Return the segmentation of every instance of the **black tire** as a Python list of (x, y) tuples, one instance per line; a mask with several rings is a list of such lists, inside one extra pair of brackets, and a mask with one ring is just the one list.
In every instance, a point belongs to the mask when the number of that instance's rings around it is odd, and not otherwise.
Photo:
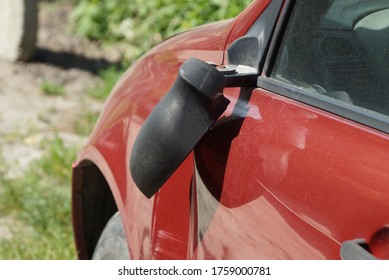
[(93, 254), (92, 259), (95, 260), (126, 260), (130, 259), (128, 248), (122, 221), (118, 211), (110, 219), (104, 229), (99, 239)]

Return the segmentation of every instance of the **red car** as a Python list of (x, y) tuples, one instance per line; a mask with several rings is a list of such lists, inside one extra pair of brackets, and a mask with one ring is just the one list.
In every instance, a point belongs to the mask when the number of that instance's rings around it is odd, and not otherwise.
[(80, 153), (73, 170), (73, 223), (79, 259), (111, 259), (115, 258), (152, 259), (360, 259), (389, 258), (389, 4), (387, 0), (328, 0), (322, 1), (256, 0), (236, 18), (206, 25), (170, 38), (151, 50), (127, 70), (114, 89), (86, 146)]

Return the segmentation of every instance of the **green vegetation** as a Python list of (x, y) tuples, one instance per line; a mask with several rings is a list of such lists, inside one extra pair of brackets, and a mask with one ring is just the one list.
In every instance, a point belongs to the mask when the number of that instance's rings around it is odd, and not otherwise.
[(93, 40), (98, 40), (104, 43), (122, 43), (127, 44), (124, 65), (120, 67), (113, 66), (107, 69), (103, 69), (98, 73), (104, 83), (93, 88), (89, 92), (89, 96), (98, 100), (105, 100), (121, 75), (131, 62), (153, 46), (167, 37), (179, 32), (210, 22), (234, 17), (252, 2), (252, 0), (246, 0), (231, 2), (223, 0), (200, 0), (196, 1), (180, 0), (152, 0), (148, 1), (138, 0), (80, 0), (71, 16), (72, 28), (74, 32)]
[[(26, 171), (16, 177), (7, 177), (7, 171), (11, 169), (0, 156), (0, 221), (12, 227), (10, 236), (0, 236), (0, 259), (76, 259), (71, 223), (71, 167), (78, 149), (66, 145), (60, 137), (56, 137), (52, 140), (45, 140), (39, 146), (45, 152), (41, 158), (30, 163)], [(72, 17), (74, 31), (91, 39), (98, 40), (104, 43), (127, 43), (132, 53), (127, 55), (127, 64), (161, 40), (173, 34), (207, 22), (233, 17), (247, 6), (252, 0), (237, 1), (233, 3), (223, 0), (200, 0), (196, 1), (178, 0), (107, 0), (68, 0), (77, 5)], [(103, 84), (90, 90), (88, 96), (101, 101), (106, 98), (126, 67), (112, 67), (98, 72)], [(96, 113), (85, 107), (84, 111), (73, 123), (72, 131), (83, 136), (89, 135), (98, 117)], [(48, 96), (61, 96), (66, 94), (64, 86), (45, 80), (40, 84), (41, 91)], [(24, 134), (14, 133), (2, 136), (2, 141), (11, 142), (24, 141), (31, 131)], [(40, 120), (50, 123), (50, 117), (41, 114)], [(55, 4), (66, 0), (45, 0)]]
[(41, 82), (40, 87), (41, 91), (45, 94), (51, 96), (61, 96), (65, 94), (65, 88), (61, 85), (45, 80)]
[[(0, 153), (0, 233), (4, 225), (11, 229), (10, 237), (2, 233), (0, 240), (0, 259), (75, 259), (76, 255), (71, 224), (71, 168), (79, 148), (66, 145), (60, 137), (51, 133), (46, 139), (35, 143), (43, 152), (43, 156), (31, 162), (26, 170), (19, 175), (10, 177), (6, 173), (14, 167), (6, 164)], [(98, 112), (93, 112), (85, 105), (81, 115), (73, 122), (73, 132), (79, 135), (89, 135), (98, 117)], [(6, 135), (2, 138), (2, 142), (26, 142), (30, 136), (37, 132), (32, 128), (25, 133), (15, 132)]]
[(124, 41), (133, 47), (131, 49), (133, 53), (129, 55), (131, 60), (165, 38), (171, 35), (208, 22), (230, 18), (235, 16), (247, 6), (252, 0), (231, 1), (219, 0), (199, 0), (195, 1), (181, 0), (151, 0), (147, 1), (139, 0), (81, 0), (77, 5), (75, 10), (72, 15), (73, 27), (75, 32), (91, 39), (98, 40), (105, 42), (113, 42)]
[(0, 244), (0, 259), (75, 259), (75, 252), (71, 224), (71, 209), (70, 205), (71, 197), (69, 185), (71, 181), (71, 168), (76, 152), (74, 148), (66, 147), (61, 139), (57, 137), (53, 140), (41, 144), (47, 148), (45, 155), (42, 158), (31, 163), (28, 169), (21, 177), (11, 178), (4, 176), (6, 168), (0, 168), (0, 184), (1, 188), (0, 203), (0, 217), (12, 217), (16, 222), (12, 222), (12, 235), (10, 239), (1, 239)]

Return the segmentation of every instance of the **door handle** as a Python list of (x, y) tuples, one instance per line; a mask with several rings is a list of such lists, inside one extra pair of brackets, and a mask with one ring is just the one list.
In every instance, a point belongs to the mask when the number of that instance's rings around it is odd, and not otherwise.
[(369, 247), (365, 240), (361, 239), (354, 239), (356, 240), (347, 241), (343, 242), (341, 246), (340, 255), (342, 260), (377, 260), (377, 258), (370, 253)]

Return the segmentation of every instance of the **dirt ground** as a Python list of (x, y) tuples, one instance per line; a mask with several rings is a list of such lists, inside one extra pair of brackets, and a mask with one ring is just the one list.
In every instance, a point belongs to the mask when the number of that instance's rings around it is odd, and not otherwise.
[[(32, 61), (25, 63), (12, 63), (0, 60), (0, 162), (0, 166), (7, 166), (5, 176), (14, 177), (22, 174), (32, 160), (37, 159), (45, 152), (41, 144), (42, 140), (59, 136), (69, 145), (80, 147), (86, 142), (86, 136), (75, 134), (74, 123), (85, 111), (99, 114), (105, 102), (95, 100), (88, 96), (88, 92), (101, 82), (96, 74), (98, 70), (119, 62), (122, 54), (114, 48), (103, 49), (96, 43), (91, 42), (81, 37), (73, 35), (69, 30), (69, 16), (73, 7), (65, 1), (57, 1), (53, 3), (46, 1), (39, 1), (39, 26), (36, 55)], [(14, 218), (5, 216), (0, 218), (0, 235), (2, 239), (12, 238), (12, 228), (18, 222)], [(64, 94), (55, 96), (42, 92), (42, 82), (48, 82), (59, 86), (64, 90)]]
[[(34, 60), (26, 63), (11, 63), (0, 60), (0, 151), (6, 161), (12, 168), (9, 175), (16, 174), (24, 169), (31, 160), (38, 158), (43, 152), (38, 144), (43, 139), (57, 133), (69, 144), (81, 145), (85, 142), (85, 138), (74, 133), (72, 127), (74, 120), (85, 110), (99, 112), (103, 106), (103, 102), (94, 100), (86, 93), (100, 81), (96, 74), (98, 70), (120, 61), (120, 53), (113, 48), (109, 49), (102, 49), (97, 43), (93, 43), (81, 37), (73, 35), (69, 32), (68, 18), (73, 6), (69, 4), (48, 3), (41, 1), (39, 5), (39, 26), (37, 46), (37, 51)], [(45, 81), (59, 85), (65, 89), (65, 93), (59, 96), (53, 96), (43, 93), (40, 85)]]

